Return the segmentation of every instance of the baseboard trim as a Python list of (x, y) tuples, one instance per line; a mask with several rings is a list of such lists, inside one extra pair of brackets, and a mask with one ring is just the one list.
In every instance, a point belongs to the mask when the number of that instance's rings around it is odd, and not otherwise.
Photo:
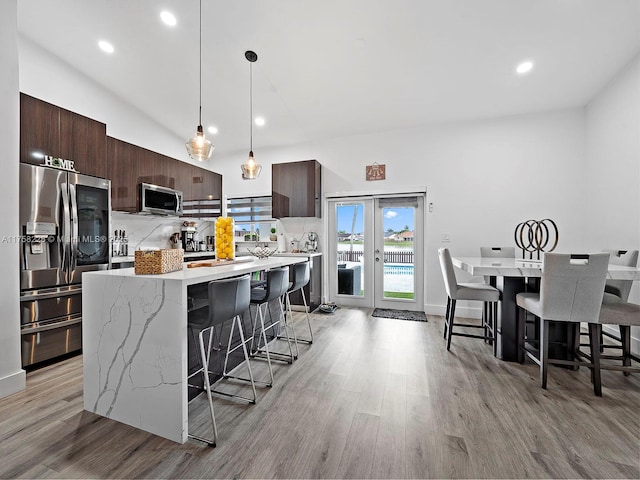
[(26, 373), (24, 370), (20, 370), (13, 374), (0, 378), (0, 398), (2, 398), (24, 390), (26, 387)]
[[(463, 307), (459, 305), (456, 305), (455, 317), (474, 318), (481, 318), (482, 314), (482, 309), (479, 308)], [(444, 316), (446, 311), (446, 305), (434, 305), (427, 304), (425, 307), (425, 314), (430, 315)]]

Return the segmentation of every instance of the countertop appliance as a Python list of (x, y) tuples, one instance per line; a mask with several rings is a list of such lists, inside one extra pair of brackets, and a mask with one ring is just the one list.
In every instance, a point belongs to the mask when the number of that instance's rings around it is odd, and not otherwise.
[(20, 296), (22, 355), (22, 366), (29, 366), (82, 348), (81, 323), (82, 316), (81, 277), (83, 272), (110, 268), (110, 247), (109, 236), (111, 220), (110, 181), (59, 169), (24, 164), (20, 164), (20, 195), (19, 216), (22, 239), (20, 249)]
[(318, 236), (316, 232), (311, 232), (307, 233), (307, 240), (305, 241), (305, 245), (304, 250), (307, 252), (313, 253), (317, 251), (318, 245)]
[(144, 183), (139, 184), (139, 212), (144, 213), (149, 213), (163, 215), (180, 216), (183, 212), (183, 193), (177, 190), (161, 186)]

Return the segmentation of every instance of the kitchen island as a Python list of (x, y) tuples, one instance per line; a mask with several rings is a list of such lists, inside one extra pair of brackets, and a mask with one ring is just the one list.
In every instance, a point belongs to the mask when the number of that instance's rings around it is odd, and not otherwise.
[(221, 266), (190, 268), (185, 267), (179, 271), (158, 275), (136, 275), (133, 268), (84, 273), (83, 278), (83, 333), (82, 337), (84, 409), (88, 411), (144, 430), (183, 444), (188, 438), (188, 397), (187, 390), (188, 350), (187, 341), (188, 287), (195, 285), (306, 261), (304, 257), (272, 257), (265, 259), (249, 259)]

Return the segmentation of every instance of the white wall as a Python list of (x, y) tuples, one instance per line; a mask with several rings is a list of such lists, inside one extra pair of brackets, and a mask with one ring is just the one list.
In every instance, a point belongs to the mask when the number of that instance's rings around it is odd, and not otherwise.
[(210, 167), (194, 161), (188, 157), (184, 144), (186, 140), (181, 138), (155, 121), (146, 114), (132, 106), (79, 72), (69, 65), (52, 56), (24, 37), (19, 36), (20, 91), (29, 95), (104, 123), (107, 125), (107, 135), (189, 163), (197, 164), (201, 168)]
[[(585, 206), (589, 221), (585, 224), (585, 241), (589, 248), (640, 249), (640, 56), (636, 56), (586, 107), (586, 180), (587, 186)], [(639, 299), (640, 285), (635, 285), (635, 300)]]
[[(263, 166), (263, 174), (256, 181), (243, 181), (238, 172), (245, 155), (221, 159), (219, 172), (223, 174), (226, 192), (230, 194), (253, 191), (257, 194), (271, 189), (271, 164), (315, 158), (323, 164), (323, 192), (405, 190), (411, 186), (427, 185), (427, 202), (434, 202), (434, 212), (427, 214), (426, 231), (426, 312), (443, 313), (446, 299), (436, 251), (441, 246), (447, 246), (457, 255), (479, 255), (479, 245), (514, 245), (513, 232), (518, 223), (527, 219), (553, 218), (557, 223), (560, 233), (559, 251), (583, 250), (584, 188), (584, 109), (572, 109), (561, 111), (470, 122), (462, 122), (366, 135), (339, 138), (279, 149), (262, 149), (255, 145), (256, 158)], [(365, 181), (365, 166), (374, 162), (386, 165), (386, 181), (370, 182)], [(451, 242), (445, 245), (440, 241), (442, 233), (450, 233)]]
[[(586, 181), (587, 189), (585, 203), (588, 221), (585, 226), (585, 242), (593, 251), (604, 248), (619, 249), (640, 249), (640, 56), (636, 56), (586, 107)], [(634, 282), (629, 301), (640, 304), (640, 282)], [(640, 353), (640, 329), (631, 329), (634, 340), (633, 350)]]
[(0, 195), (0, 262), (3, 268), (0, 292), (0, 307), (2, 311), (0, 318), (0, 397), (25, 389), (26, 373), (21, 368), (19, 318), (19, 284), (18, 265), (19, 251), (17, 242), (8, 240), (18, 236), (18, 211), (16, 207), (18, 195), (19, 118), (18, 70), (17, 25), (17, 0), (5, 0), (0, 3), (0, 77), (0, 159), (3, 179)]

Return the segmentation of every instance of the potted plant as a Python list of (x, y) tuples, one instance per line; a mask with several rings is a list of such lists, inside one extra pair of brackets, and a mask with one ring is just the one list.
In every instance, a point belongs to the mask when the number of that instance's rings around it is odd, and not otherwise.
[(270, 230), (270, 238), (269, 236), (270, 241), (277, 241), (276, 228), (274, 227), (273, 226)]

